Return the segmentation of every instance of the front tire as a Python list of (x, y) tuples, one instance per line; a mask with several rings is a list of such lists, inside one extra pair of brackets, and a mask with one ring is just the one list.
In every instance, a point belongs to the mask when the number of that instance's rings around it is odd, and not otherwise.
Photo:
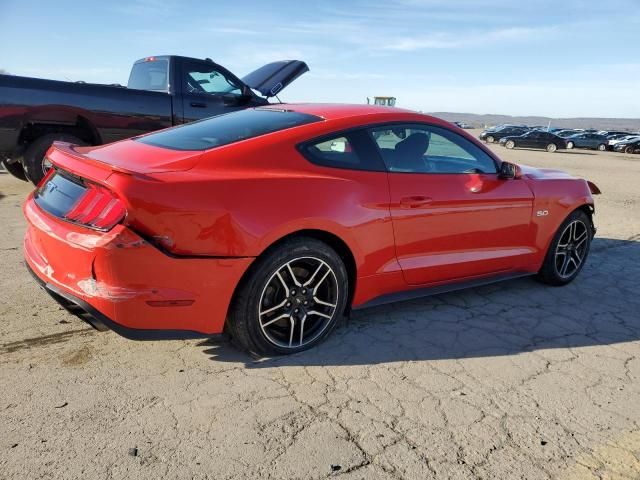
[(347, 271), (343, 262), (336, 252), (326, 244), (314, 238), (298, 237), (284, 242), (256, 260), (246, 278), (237, 289), (227, 322), (227, 331), (235, 342), (242, 348), (255, 355), (266, 356), (289, 354), (309, 349), (323, 340), (334, 330), (345, 310), (349, 291)]
[(630, 154), (634, 153), (634, 148), (630, 146), (626, 146), (624, 150), (624, 153)]
[(515, 146), (515, 142), (513, 140), (509, 140), (505, 143), (505, 147), (508, 149), (513, 149)]
[(40, 182), (50, 167), (44, 161), (44, 156), (54, 141), (60, 141), (67, 142), (78, 145), (88, 145), (84, 141), (72, 135), (61, 133), (52, 133), (40, 137), (33, 141), (25, 151), (23, 159), (24, 169), (30, 181), (36, 185)]
[(566, 148), (569, 149), (573, 149), (574, 147), (574, 142), (570, 141), (568, 143), (567, 141), (567, 145)]
[(555, 286), (565, 285), (574, 280), (583, 267), (589, 253), (593, 232), (591, 221), (587, 214), (581, 210), (576, 210), (568, 216), (558, 229), (550, 245), (541, 269), (538, 273), (537, 278), (544, 283)]
[(493, 143), (495, 142), (495, 138), (492, 136), (488, 136), (486, 139), (487, 143)]
[(599, 144), (597, 148), (600, 151), (605, 151), (607, 150), (607, 146), (604, 144)]

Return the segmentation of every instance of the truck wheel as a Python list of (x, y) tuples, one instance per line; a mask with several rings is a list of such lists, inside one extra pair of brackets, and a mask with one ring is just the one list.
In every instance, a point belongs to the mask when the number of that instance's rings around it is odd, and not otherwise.
[(21, 163), (19, 162), (12, 163), (10, 164), (5, 161), (1, 161), (4, 167), (11, 175), (21, 180), (28, 181)]
[(86, 142), (72, 135), (61, 133), (52, 133), (40, 137), (33, 141), (25, 151), (23, 159), (24, 169), (30, 181), (36, 185), (41, 181), (50, 166), (43, 161), (46, 153), (54, 141), (63, 141), (83, 146), (88, 144)]

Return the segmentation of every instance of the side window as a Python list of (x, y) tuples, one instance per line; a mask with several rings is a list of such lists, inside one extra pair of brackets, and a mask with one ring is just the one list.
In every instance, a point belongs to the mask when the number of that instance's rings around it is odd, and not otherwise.
[(376, 143), (383, 159), (389, 171), (394, 172), (419, 173), (445, 173), (449, 174), (468, 173), (497, 173), (496, 166), (492, 158), (479, 147), (453, 131), (436, 126), (412, 124), (414, 125), (397, 125), (373, 128), (370, 132)]
[(204, 63), (186, 63), (183, 68), (183, 90), (188, 93), (213, 94), (233, 94), (240, 95), (242, 90), (236, 85), (221, 72), (216, 69), (213, 65), (209, 66)]
[(364, 131), (355, 131), (330, 137), (300, 145), (299, 150), (310, 162), (321, 166), (344, 169), (376, 171), (385, 172), (385, 166), (381, 161), (378, 154), (372, 147), (368, 134)]

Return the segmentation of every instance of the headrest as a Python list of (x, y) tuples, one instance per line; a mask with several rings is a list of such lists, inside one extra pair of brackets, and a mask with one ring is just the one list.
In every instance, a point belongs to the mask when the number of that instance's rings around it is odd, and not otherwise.
[(430, 138), (426, 133), (413, 133), (405, 139), (397, 143), (394, 150), (399, 153), (404, 154), (420, 156), (424, 155), (429, 146)]

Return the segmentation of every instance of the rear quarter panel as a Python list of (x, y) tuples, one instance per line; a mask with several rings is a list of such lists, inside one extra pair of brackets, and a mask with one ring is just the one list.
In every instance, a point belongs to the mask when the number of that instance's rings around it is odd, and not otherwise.
[(163, 247), (176, 254), (238, 257), (259, 255), (275, 242), (291, 233), (312, 229), (334, 234), (347, 244), (355, 258), (359, 276), (399, 270), (395, 258), (393, 234), (388, 205), (389, 199), (386, 173), (345, 170), (316, 166), (305, 160), (290, 142), (258, 146), (241, 144), (220, 148), (203, 156), (199, 166), (191, 171), (155, 174), (146, 180), (115, 173), (107, 180), (129, 203), (130, 216), (127, 221), (138, 231), (159, 241)]

